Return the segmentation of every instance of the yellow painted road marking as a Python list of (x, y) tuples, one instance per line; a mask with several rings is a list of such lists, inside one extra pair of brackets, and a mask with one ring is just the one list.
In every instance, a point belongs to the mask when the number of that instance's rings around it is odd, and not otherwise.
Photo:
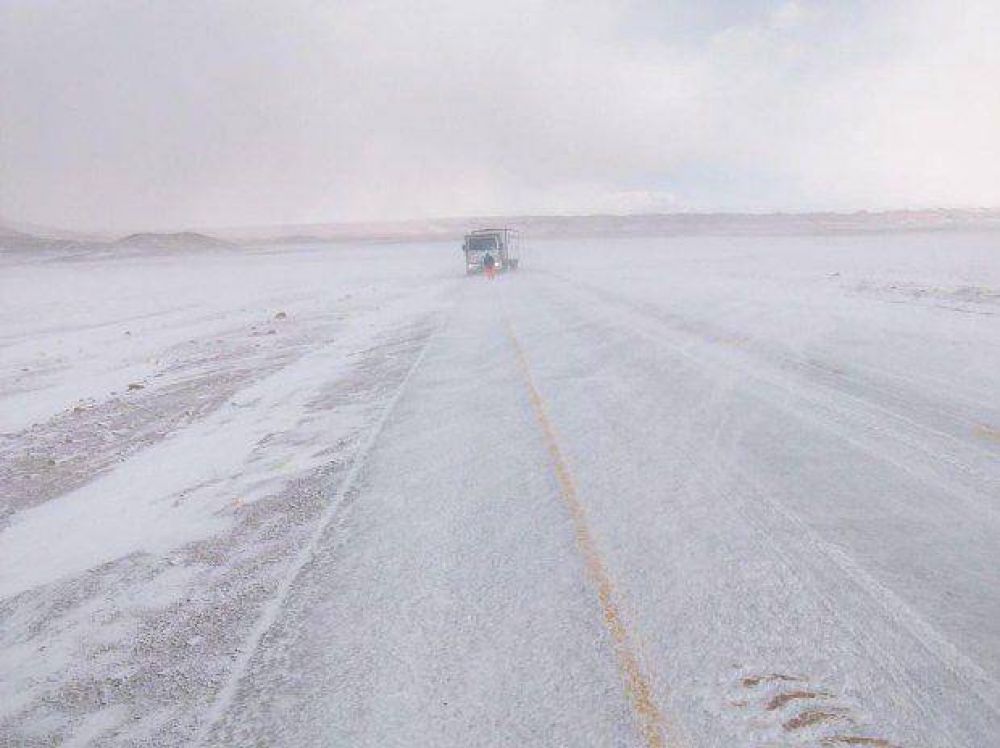
[(577, 545), (583, 556), (588, 574), (596, 589), (602, 610), (605, 625), (611, 636), (628, 699), (637, 716), (644, 743), (650, 748), (665, 748), (664, 720), (654, 700), (648, 678), (641, 668), (630, 634), (617, 605), (615, 589), (590, 531), (585, 510), (578, 497), (573, 477), (561, 453), (556, 436), (542, 399), (534, 383), (525, 354), (508, 320), (507, 332), (515, 351), (519, 367), (524, 377), (534, 411), (542, 431), (559, 484), (561, 495), (571, 514)]

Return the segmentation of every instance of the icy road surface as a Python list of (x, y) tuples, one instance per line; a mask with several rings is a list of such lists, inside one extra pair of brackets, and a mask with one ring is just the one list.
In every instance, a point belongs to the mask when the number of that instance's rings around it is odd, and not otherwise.
[(912, 234), (847, 238), (688, 238), (535, 243), (522, 271), (493, 281), (464, 277), (455, 245), (314, 247), (124, 256), (0, 255), (0, 745), (211, 746), (877, 746), (994, 748), (1000, 744), (1000, 235)]

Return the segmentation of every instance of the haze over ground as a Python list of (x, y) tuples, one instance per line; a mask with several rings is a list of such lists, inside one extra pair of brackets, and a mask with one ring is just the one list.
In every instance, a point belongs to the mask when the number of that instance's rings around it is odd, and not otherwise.
[[(628, 746), (632, 748), (997, 748), (1000, 722), (1000, 102), (1000, 2), (941, 2), (391, 1), (0, 0), (0, 746), (302, 748)], [(460, 247), (468, 228), (494, 222), (524, 233), (480, 234)]]
[(377, 220), (459, 215), (727, 210), (748, 211), (1000, 206), (1000, 89), (999, 6), (991, 0), (894, 2), (538, 2), (252, 2), (213, 4), (190, 2), (0, 2), (0, 218), (14, 222), (106, 231)]

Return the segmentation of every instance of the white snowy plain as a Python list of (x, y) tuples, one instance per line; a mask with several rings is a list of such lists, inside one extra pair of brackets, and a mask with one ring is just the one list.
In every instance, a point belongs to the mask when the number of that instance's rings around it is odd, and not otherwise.
[[(516, 274), (466, 278), (454, 245), (300, 246), (68, 256), (0, 251), (0, 745), (443, 745), (896, 746), (993, 748), (1000, 736), (1000, 233), (942, 233), (845, 236), (601, 239), (535, 243)], [(619, 644), (585, 556), (598, 554), (657, 716), (651, 730), (615, 649)], [(584, 548), (545, 429), (557, 442), (594, 545)]]

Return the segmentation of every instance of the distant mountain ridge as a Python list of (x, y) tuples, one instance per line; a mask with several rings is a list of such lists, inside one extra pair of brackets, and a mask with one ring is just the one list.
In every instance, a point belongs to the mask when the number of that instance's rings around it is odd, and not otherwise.
[(682, 213), (627, 215), (540, 216), (480, 216), (385, 222), (326, 224), (300, 224), (279, 226), (217, 229), (213, 234), (242, 242), (271, 242), (296, 243), (312, 241), (420, 241), (457, 239), (473, 227), (504, 226), (516, 228), (534, 238), (625, 236), (720, 235), (765, 235), (867, 233), (902, 231), (967, 230), (1000, 230), (1000, 210), (964, 210), (942, 209), (936, 210), (838, 213), (832, 212), (747, 214), (743, 213)]
[(129, 235), (112, 242), (113, 246), (137, 249), (188, 249), (211, 248), (231, 248), (236, 246), (231, 242), (201, 233), (190, 231), (182, 231), (180, 232), (142, 232)]
[(0, 249), (55, 249), (60, 248), (144, 251), (163, 251), (235, 248), (242, 244), (268, 244), (279, 243), (453, 241), (471, 229), (493, 226), (510, 226), (535, 239), (629, 236), (749, 235), (846, 234), (909, 231), (1000, 230), (1000, 209), (938, 209), (840, 213), (833, 212), (752, 214), (742, 213), (678, 213), (619, 215), (570, 215), (480, 216), (363, 223), (299, 224), (214, 229), (209, 231), (141, 232), (111, 240), (101, 238), (73, 239), (34, 235), (0, 223)]
[(23, 251), (44, 251), (71, 250), (84, 254), (96, 251), (115, 252), (156, 251), (192, 251), (214, 249), (232, 249), (238, 246), (227, 240), (192, 231), (170, 232), (146, 232), (136, 233), (114, 240), (91, 239), (87, 240), (75, 240), (33, 235), (0, 223), (0, 250)]
[(0, 223), (0, 249), (35, 250), (57, 246), (67, 243), (61, 240), (55, 240), (41, 237), (12, 228)]

